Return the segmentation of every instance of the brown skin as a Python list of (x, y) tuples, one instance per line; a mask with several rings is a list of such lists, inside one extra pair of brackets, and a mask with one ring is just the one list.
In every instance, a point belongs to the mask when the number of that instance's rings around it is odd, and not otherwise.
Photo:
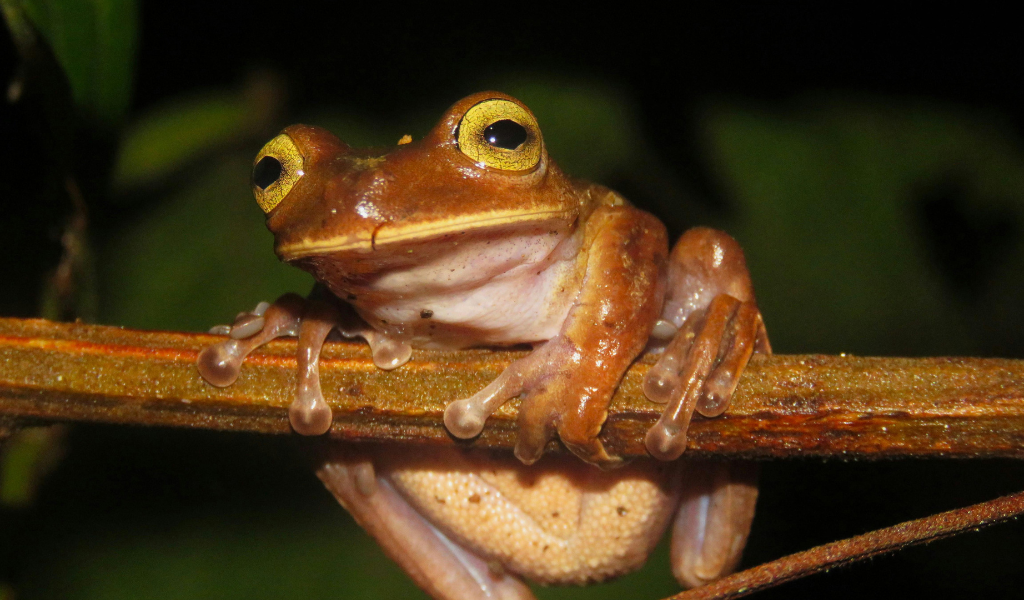
[[(383, 153), (375, 150), (355, 151), (321, 129), (295, 125), (285, 130), (304, 154), (306, 174), (287, 197), (268, 217), (268, 227), (274, 232), (279, 256), (307, 270), (340, 298), (355, 298), (354, 305), (377, 300), (377, 293), (364, 284), (381, 273), (444, 251), (446, 241), (454, 236), (513, 235), (524, 228), (546, 227), (561, 232), (584, 228), (576, 278), (584, 282), (559, 338), (565, 349), (543, 369), (556, 374), (526, 395), (520, 415), (521, 433), (518, 456), (529, 462), (537, 459), (555, 430), (566, 445), (590, 463), (613, 463), (597, 439), (612, 395), (626, 369), (646, 345), (651, 327), (660, 314), (667, 241), (663, 225), (651, 215), (630, 206), (605, 188), (571, 180), (544, 153), (537, 168), (525, 173), (478, 167), (459, 150), (453, 134), (466, 110), (485, 98), (503, 97), (489, 92), (458, 102), (426, 137)], [(449, 223), (454, 215), (463, 217), (469, 232), (428, 233)], [(475, 229), (471, 215), (511, 214), (497, 224)], [(421, 236), (390, 243), (390, 237), (410, 231), (427, 231)], [(344, 240), (344, 249), (323, 251), (325, 240)], [(371, 217), (359, 216), (356, 206), (362, 202), (374, 205)], [(545, 218), (520, 223), (519, 215), (546, 214)]]
[(613, 461), (597, 438), (606, 417), (611, 397), (628, 367), (645, 347), (655, 321), (660, 314), (665, 279), (662, 272), (667, 250), (665, 227), (651, 215), (628, 206), (602, 206), (592, 213), (586, 225), (586, 267), (583, 287), (563, 329), (564, 343), (572, 349), (564, 354), (575, 358), (558, 366), (558, 375), (543, 388), (524, 399), (519, 415), (520, 440), (517, 446), (517, 456), (525, 462), (536, 461), (547, 442), (553, 426), (562, 442), (579, 457), (596, 464), (607, 464)]
[[(200, 373), (216, 385), (230, 385), (248, 352), (276, 336), (298, 334), (300, 371), (290, 417), (295, 431), (314, 436), (330, 429), (332, 414), (320, 391), (317, 364), (320, 349), (331, 328), (368, 340), (379, 368), (398, 368), (409, 358), (412, 347), (455, 348), (478, 345), (533, 344), (534, 351), (510, 364), (493, 382), (469, 398), (452, 399), (445, 412), (445, 426), (457, 438), (478, 436), (490, 414), (510, 398), (521, 398), (516, 456), (527, 465), (537, 461), (554, 435), (584, 461), (606, 467), (622, 464), (598, 440), (612, 396), (629, 365), (650, 344), (664, 349), (645, 381), (645, 394), (667, 407), (646, 438), (651, 455), (671, 461), (685, 450), (687, 426), (694, 411), (710, 417), (723, 411), (752, 352), (770, 352), (739, 245), (724, 233), (700, 228), (686, 233), (669, 256), (665, 226), (605, 187), (568, 178), (547, 155), (537, 122), (521, 102), (489, 91), (457, 102), (425, 138), (388, 149), (355, 150), (321, 129), (295, 124), (265, 146), (254, 169), (254, 194), (266, 212), (279, 257), (312, 273), (322, 287), (304, 304), (287, 295), (260, 315), (251, 312), (236, 322), (237, 337), (207, 349), (199, 358)], [(506, 537), (491, 531), (487, 508), (479, 525), (461, 529), (442, 519), (429, 528), (392, 488), (396, 481), (374, 469), (393, 458), (391, 450), (351, 451), (340, 448), (318, 473), (338, 498), (420, 584), (438, 598), (478, 597), (473, 569), (493, 570), (484, 562), (508, 552)], [(663, 492), (661, 504), (644, 504), (645, 492), (631, 492), (629, 501), (595, 495), (587, 502), (611, 502), (603, 517), (580, 522), (573, 536), (579, 541), (606, 530), (616, 514), (652, 514), (636, 541), (651, 548), (678, 502), (673, 551), (674, 572), (683, 585), (697, 585), (730, 571), (739, 559), (753, 515), (756, 469), (721, 463), (693, 463), (686, 479), (650, 484)], [(597, 580), (636, 568), (638, 556), (619, 562), (623, 549), (608, 543), (601, 560), (571, 567), (553, 579), (522, 566), (524, 575), (555, 583)], [(472, 531), (477, 557), (464, 564), (449, 556), (435, 536), (444, 531)], [(557, 514), (561, 497), (531, 487), (528, 467), (499, 461), (523, 483), (510, 497), (531, 497)], [(409, 466), (406, 493), (434, 508), (427, 483), (434, 476)], [(442, 473), (459, 489), (479, 485), (478, 473), (458, 469)], [(532, 597), (516, 580), (503, 577), (497, 584), (510, 599)], [(530, 520), (514, 525), (517, 536), (544, 536)], [(570, 487), (578, 468), (574, 462), (553, 469)], [(456, 522), (473, 518), (472, 505), (452, 516)], [(608, 480), (632, 481), (634, 465)], [(269, 157), (281, 167), (260, 172)], [(511, 138), (494, 133), (511, 124)], [(401, 540), (418, 539), (415, 553)], [(678, 481), (683, 493), (672, 499)], [(636, 502), (628, 511), (619, 502)]]
[[(358, 272), (370, 267), (392, 266), (413, 243), (419, 249), (435, 246), (439, 236), (429, 235), (430, 229), (451, 222), (454, 216), (469, 226), (474, 217), (495, 213), (511, 215), (501, 223), (488, 225), (488, 229), (519, 227), (519, 215), (551, 213), (542, 223), (568, 227), (594, 209), (589, 195), (584, 193), (544, 155), (539, 166), (528, 172), (511, 173), (489, 168), (480, 168), (459, 150), (453, 134), (464, 111), (484, 97), (505, 97), (494, 93), (472, 95), (456, 104), (433, 130), (421, 140), (387, 149), (352, 149), (331, 134), (318, 128), (295, 124), (284, 131), (293, 138), (306, 160), (306, 173), (289, 195), (268, 217), (267, 226), (275, 235), (277, 255), (287, 261), (320, 254), (311, 244), (344, 237), (358, 241), (329, 257)], [(391, 243), (390, 239), (399, 232), (424, 231), (421, 238)], [(360, 201), (373, 204), (373, 216), (360, 216), (355, 208)], [(372, 257), (364, 256), (371, 246), (377, 251)]]
[[(668, 286), (663, 317), (680, 325), (680, 329), (645, 380), (645, 395), (658, 402), (661, 395), (668, 404), (661, 418), (647, 433), (647, 448), (655, 457), (668, 460), (678, 457), (685, 449), (686, 431), (694, 410), (707, 417), (717, 416), (726, 409), (745, 366), (754, 352), (770, 354), (771, 350), (764, 324), (757, 306), (742, 250), (734, 239), (721, 231), (698, 227), (686, 232), (673, 249), (668, 266)], [(678, 377), (670, 392), (657, 389), (667, 370)], [(674, 361), (680, 363), (677, 368), (668, 366)]]
[[(517, 456), (527, 464), (536, 460), (553, 434), (582, 459), (600, 465), (617, 464), (597, 440), (613, 393), (629, 364), (644, 350), (656, 321), (666, 319), (682, 332), (662, 356), (650, 398), (668, 402), (664, 418), (652, 431), (648, 446), (656, 457), (670, 460), (683, 451), (689, 417), (695, 410), (708, 415), (723, 411), (753, 348), (770, 352), (740, 247), (724, 233), (701, 228), (688, 231), (668, 257), (666, 231), (658, 220), (604, 187), (568, 178), (548, 157), (538, 127), (526, 108), (507, 95), (487, 91), (458, 101), (423, 139), (386, 149), (353, 149), (322, 129), (297, 124), (283, 131), (300, 155), (302, 175), (268, 214), (267, 226), (274, 234), (278, 256), (312, 273), (333, 295), (353, 305), (373, 328), (346, 323), (340, 328), (369, 339), (376, 355), (399, 356), (384, 368), (392, 368), (407, 359), (409, 346), (463, 347), (487, 343), (540, 343), (534, 353), (512, 365), (495, 383), (495, 392), (450, 405), (445, 422), (457, 437), (476, 436), (487, 415), (511, 397), (522, 396)], [(462, 248), (486, 250), (492, 241), (527, 239), (548, 234), (574, 251), (573, 267), (560, 271), (547, 303), (566, 314), (557, 334), (523, 333), (504, 338), (479, 323), (469, 324), (452, 319), (383, 318), (380, 309), (411, 293), (381, 287), (378, 282), (445, 259)], [(472, 159), (460, 145), (460, 131), (474, 107), (496, 100), (516, 104), (527, 116), (520, 118), (539, 152), (527, 169), (511, 170)], [(312, 317), (274, 306), (266, 316), (284, 334), (296, 326), (309, 342), (293, 418), (297, 431), (314, 434), (329, 428), (330, 416), (315, 381), (315, 361), (325, 333)], [(506, 265), (455, 286), (481, 287), (505, 273)], [(266, 333), (235, 342), (241, 357), (268, 337)], [(208, 366), (209, 380), (230, 381)], [(320, 306), (314, 310), (315, 315), (334, 314)], [(679, 307), (694, 295), (701, 301)], [(315, 404), (318, 415), (302, 414)], [(236, 371), (239, 361), (221, 370)], [(200, 365), (218, 362), (209, 356)], [(392, 352), (377, 351), (389, 343)]]

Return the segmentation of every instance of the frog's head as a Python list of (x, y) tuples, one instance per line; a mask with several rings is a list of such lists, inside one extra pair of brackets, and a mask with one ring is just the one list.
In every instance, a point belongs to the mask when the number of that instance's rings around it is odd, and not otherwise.
[(462, 240), (503, 238), (545, 230), (563, 232), (572, 227), (580, 212), (580, 199), (573, 184), (548, 157), (536, 118), (524, 104), (506, 94), (487, 92), (471, 95), (452, 106), (428, 135), (414, 142), (407, 136), (392, 148), (354, 149), (323, 129), (304, 125), (291, 125), (266, 145), (256, 157), (252, 177), (253, 193), (268, 217), (267, 224), (275, 236), (277, 253), (282, 259), (319, 273), (318, 278), (348, 274), (368, 273), (437, 255)]

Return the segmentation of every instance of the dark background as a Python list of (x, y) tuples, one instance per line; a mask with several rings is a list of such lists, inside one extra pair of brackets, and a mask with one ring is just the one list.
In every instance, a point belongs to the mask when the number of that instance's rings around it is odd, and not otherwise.
[[(221, 226), (220, 198), (194, 181), (226, 181), (234, 197), (246, 197), (247, 160), (281, 125), (318, 117), (380, 130), (389, 142), (408, 129), (420, 135), (449, 104), (472, 91), (508, 85), (536, 110), (556, 160), (611, 185), (664, 219), (675, 235), (696, 221), (725, 227), (743, 242), (776, 351), (908, 355), (976, 355), (1021, 357), (1022, 172), (1020, 128), (1024, 114), (1024, 52), (1013, 20), (998, 13), (894, 14), (889, 10), (739, 7), (617, 14), (552, 14), (535, 5), (435, 8), (414, 14), (399, 7), (310, 9), (279, 3), (152, 2), (142, 6), (135, 92), (129, 127), (186, 98), (262, 85), (262, 99), (276, 107), (260, 126), (207, 149), (146, 184), (108, 190), (114, 139), (75, 149), (90, 207), (90, 233), (99, 263), (99, 321), (140, 327), (198, 329), (264, 298), (276, 288), (242, 289), (218, 254), (258, 254), (273, 263), (268, 238), (253, 246), (202, 228)], [(64, 458), (43, 483), (32, 506), (0, 511), (0, 577), (16, 597), (404, 597), (412, 588), (342, 513), (303, 466), (301, 440), (178, 431), (79, 426), (58, 439)], [(759, 512), (744, 563), (751, 565), (830, 540), (1019, 490), (1024, 470), (1012, 461), (916, 461), (861, 463), (809, 460), (766, 463)], [(1024, 579), (1022, 525), (1013, 523), (784, 586), (760, 597), (1016, 597)], [(44, 280), (61, 255), (57, 239), (67, 213), (66, 203), (37, 194), (47, 184), (28, 108), (4, 108), (5, 214), (0, 231), (0, 315), (36, 315)], [(554, 131), (573, 118), (538, 89), (559, 97), (594, 97), (624, 108), (612, 115), (635, 135), (634, 153), (588, 169), (587, 156), (559, 155)], [(645, 571), (605, 589), (544, 590), (545, 597), (661, 597), (674, 590), (662, 548)], [(945, 139), (947, 160), (927, 160), (930, 136)], [(752, 205), (775, 171), (784, 192)], [(2, 42), (3, 74), (9, 79), (17, 63), (9, 41)], [(262, 218), (254, 204), (236, 218), (254, 231)], [(275, 277), (301, 292), (308, 282), (281, 269)], [(183, 207), (210, 203), (208, 219)], [(192, 259), (172, 268), (164, 257), (178, 254)], [(896, 195), (870, 195), (895, 180)], [(898, 227), (873, 216), (897, 213)]]

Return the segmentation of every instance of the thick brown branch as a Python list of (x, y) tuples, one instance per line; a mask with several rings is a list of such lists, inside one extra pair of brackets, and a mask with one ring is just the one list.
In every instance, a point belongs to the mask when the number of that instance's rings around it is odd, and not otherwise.
[[(747, 368), (730, 409), (722, 418), (696, 419), (690, 430), (689, 454), (753, 457), (813, 456), (876, 457), (1024, 457), (1024, 361), (963, 358), (900, 359), (810, 355), (754, 359)], [(207, 335), (143, 331), (36, 320), (0, 319), (0, 419), (9, 418), (180, 426), (273, 433), (289, 433), (286, 411), (294, 387), (294, 341), (273, 342), (248, 359), (236, 384), (219, 390), (202, 381), (193, 365), (198, 351), (219, 338)], [(338, 343), (325, 347), (321, 369), (323, 388), (336, 420), (330, 434), (338, 439), (454, 444), (440, 420), (448, 401), (469, 395), (497, 376), (520, 351), (417, 352), (410, 363), (390, 373), (376, 369), (364, 344)], [(602, 436), (610, 450), (625, 455), (644, 455), (643, 434), (655, 420), (661, 407), (644, 399), (639, 384), (650, 363), (642, 360), (629, 371), (614, 401)], [(476, 446), (512, 447), (517, 403), (512, 401), (491, 418)]]

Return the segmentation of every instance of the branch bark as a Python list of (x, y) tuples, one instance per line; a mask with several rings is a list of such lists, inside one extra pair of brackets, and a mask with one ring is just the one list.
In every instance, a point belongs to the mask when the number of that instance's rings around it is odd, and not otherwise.
[[(1024, 457), (1024, 360), (951, 358), (916, 359), (810, 355), (776, 356), (752, 359), (726, 415), (712, 419), (694, 418), (687, 453), (692, 456), (764, 457), (839, 456), (846, 458), (921, 457)], [(293, 395), (295, 340), (273, 341), (248, 359), (236, 384), (215, 389), (200, 378), (193, 364), (200, 349), (220, 339), (212, 335), (145, 331), (38, 320), (0, 319), (0, 423), (10, 419), (95, 422), (188, 427), (268, 433), (290, 433), (286, 409)], [(321, 362), (322, 389), (335, 415), (330, 437), (356, 441), (462, 444), (509, 449), (514, 444), (516, 401), (508, 403), (489, 420), (482, 437), (470, 442), (456, 442), (446, 433), (441, 420), (445, 404), (481, 388), (525, 351), (475, 350), (454, 352), (418, 351), (407, 365), (389, 372), (376, 369), (364, 344), (339, 342), (326, 345)], [(644, 455), (643, 436), (657, 418), (661, 407), (645, 400), (639, 386), (651, 362), (645, 359), (631, 367), (614, 399), (602, 437), (611, 451), (628, 456)]]

